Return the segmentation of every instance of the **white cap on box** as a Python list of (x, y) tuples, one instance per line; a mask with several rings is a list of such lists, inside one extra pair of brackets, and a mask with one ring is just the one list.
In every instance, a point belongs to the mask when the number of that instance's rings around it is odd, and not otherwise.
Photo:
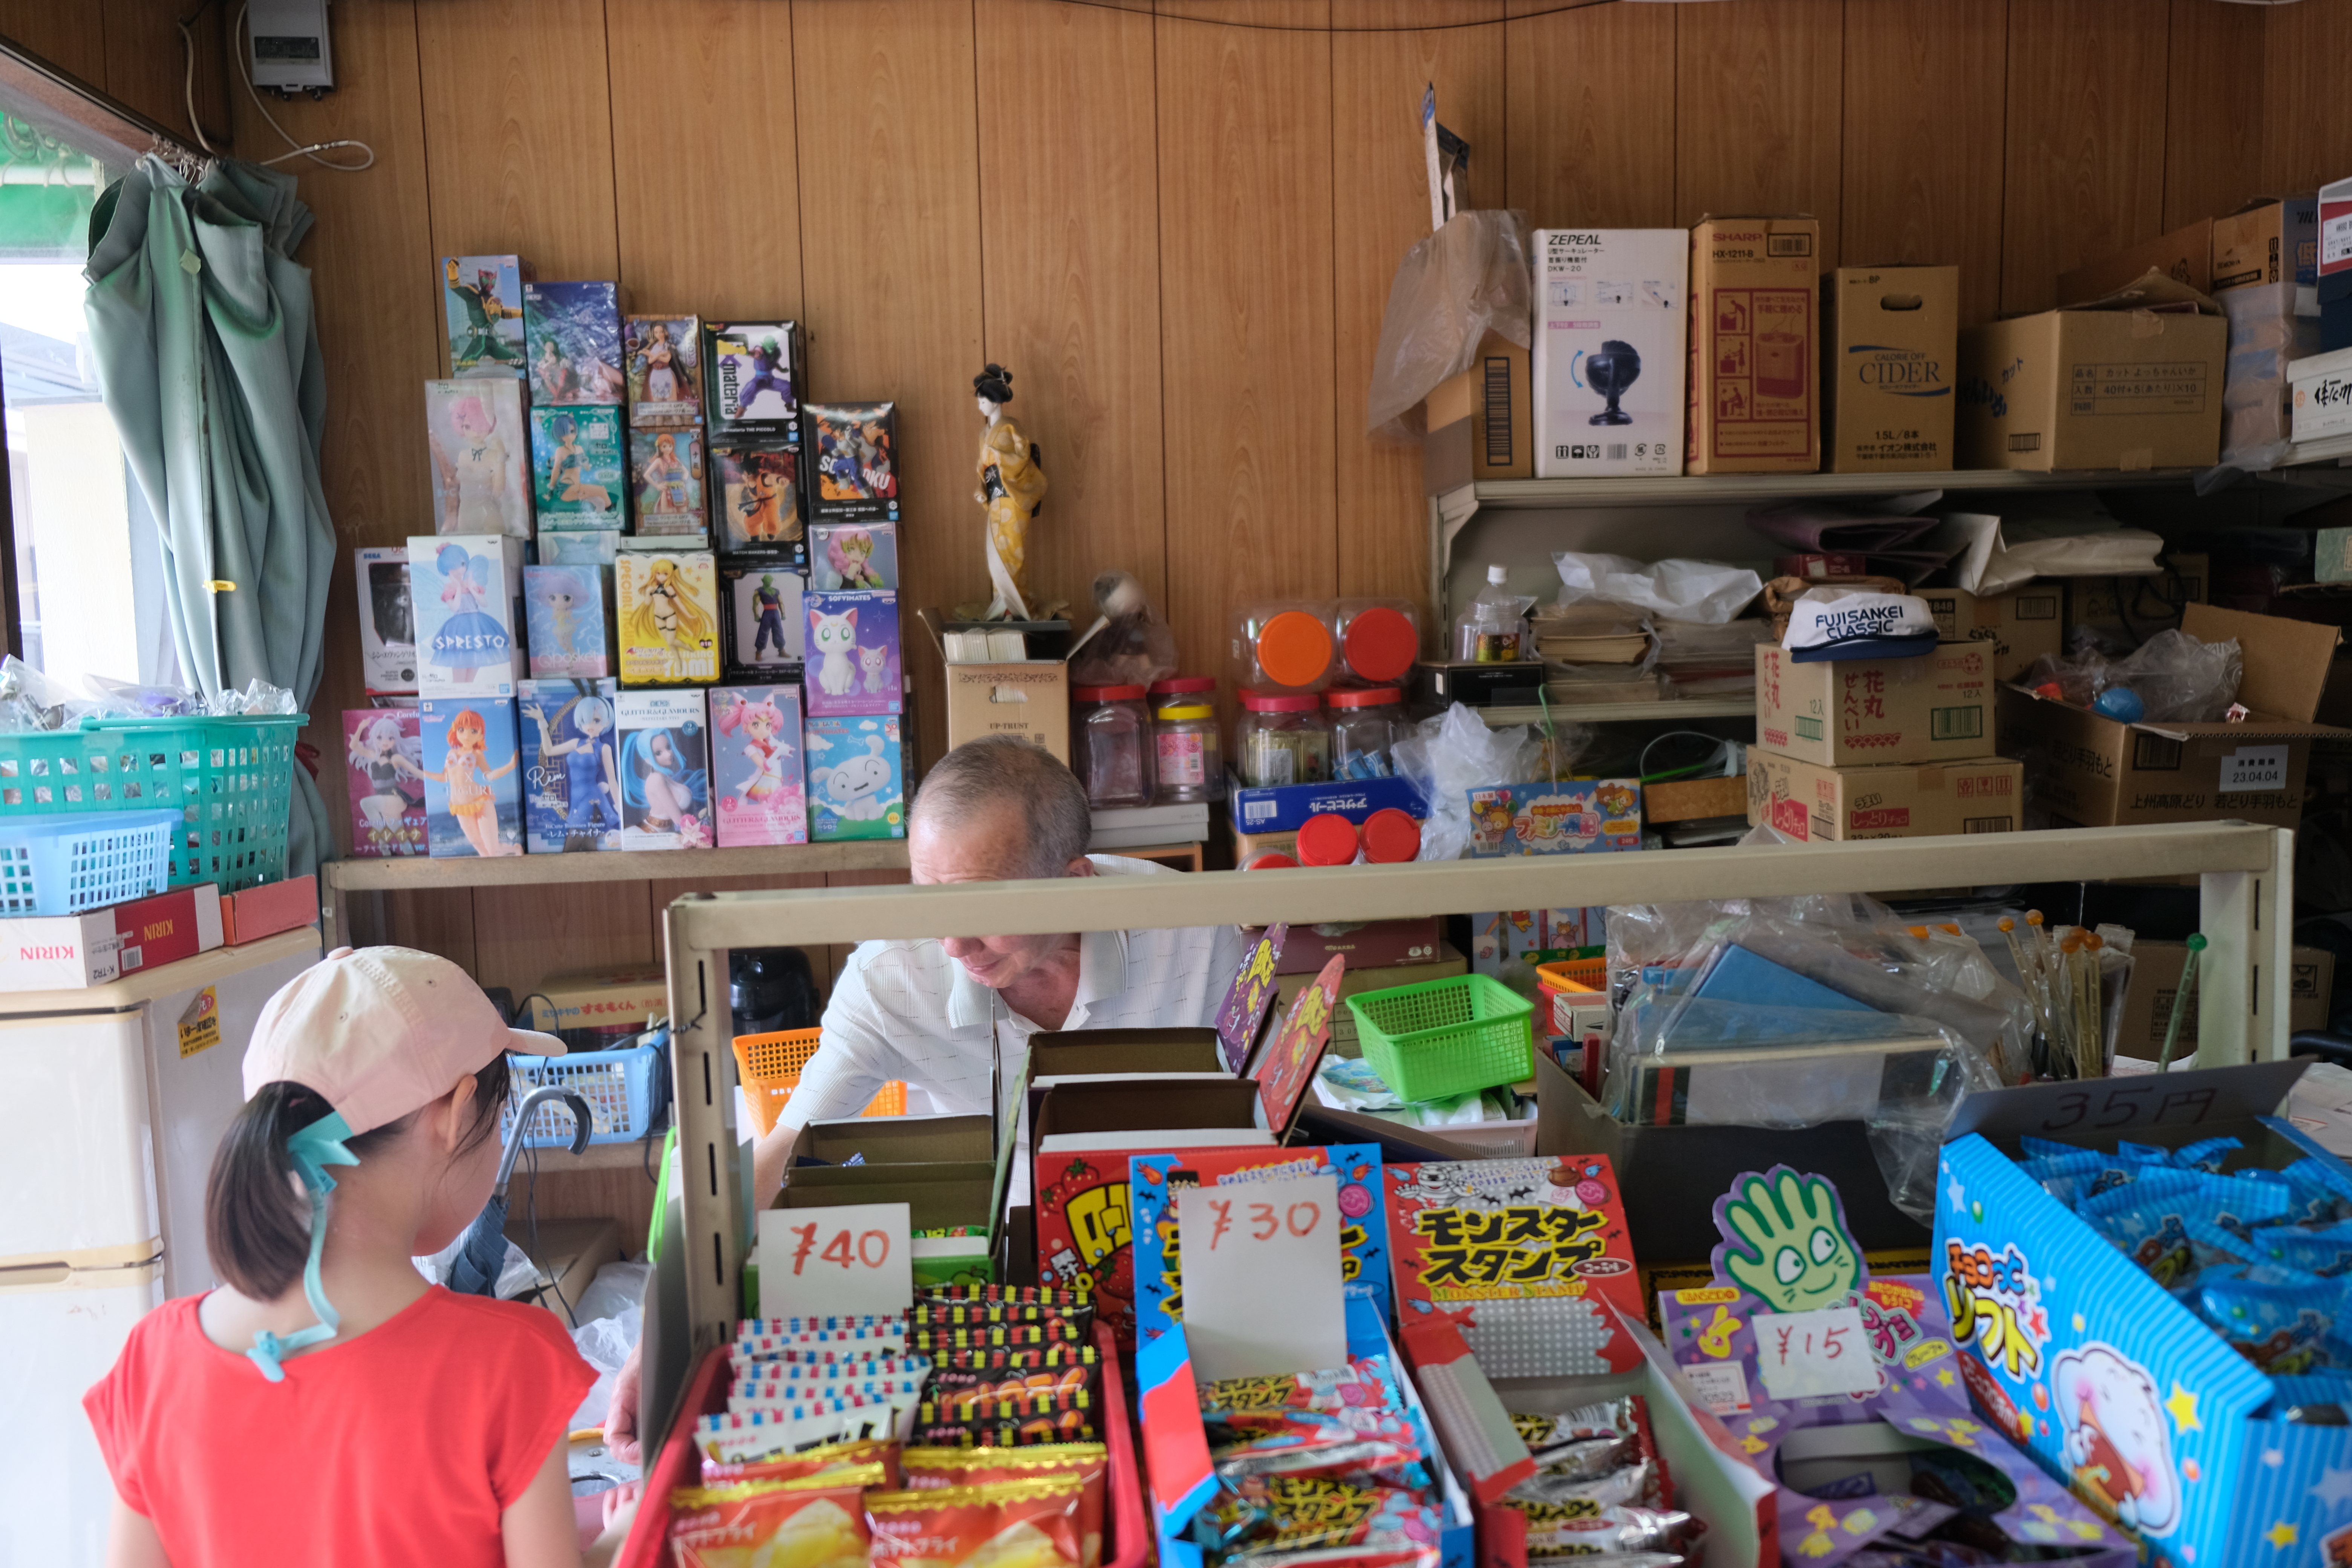
[(1925, 599), (1911, 595), (1825, 586), (1810, 589), (1794, 603), (1782, 645), (1796, 662), (1902, 658), (1927, 654), (1937, 646), (1939, 633)]

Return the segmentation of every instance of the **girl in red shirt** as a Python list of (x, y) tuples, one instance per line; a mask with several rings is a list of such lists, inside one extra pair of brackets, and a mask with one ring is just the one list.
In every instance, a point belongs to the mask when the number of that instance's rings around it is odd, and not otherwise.
[(566, 1424), (595, 1377), (553, 1315), (535, 1307), (457, 1295), (425, 1281), (409, 1260), (447, 1247), (483, 1208), (495, 1179), (509, 1052), (562, 1054), (554, 1037), (509, 1028), (467, 973), (446, 960), (405, 949), (340, 949), (282, 989), (263, 1009), (242, 1068), (247, 1102), (216, 1152), (207, 1194), (207, 1247), (223, 1289), (170, 1301), (138, 1322), (116, 1367), (84, 1399), (116, 1489), (110, 1568), (335, 1563), (340, 1568), (577, 1568), (581, 1559), (567, 1468)]

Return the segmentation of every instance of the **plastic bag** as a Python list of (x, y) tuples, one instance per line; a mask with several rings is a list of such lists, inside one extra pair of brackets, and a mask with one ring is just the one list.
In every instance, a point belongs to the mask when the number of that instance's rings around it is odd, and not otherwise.
[(55, 731), (74, 727), (82, 717), (94, 711), (94, 705), (66, 684), (10, 654), (0, 659), (0, 731)]
[(642, 1302), (654, 1270), (652, 1263), (622, 1261), (604, 1265), (572, 1306), (573, 1320), (583, 1324), (595, 1319), (615, 1316)]
[(259, 715), (291, 715), (299, 711), (299, 705), (290, 690), (276, 687), (257, 677), (243, 690), (225, 689), (209, 706), (215, 716)]
[(1417, 444), (1425, 422), (1420, 405), (1439, 384), (1470, 368), (1488, 331), (1523, 347), (1531, 347), (1531, 248), (1524, 213), (1504, 210), (1460, 211), (1435, 233), (1413, 246), (1398, 266), (1387, 304), (1368, 395), (1367, 429), (1377, 438), (1399, 444)]
[(572, 1331), (575, 1347), (580, 1354), (599, 1374), (571, 1420), (572, 1430), (603, 1426), (608, 1415), (618, 1372), (635, 1348), (642, 1334), (642, 1309), (634, 1304), (614, 1316), (583, 1321)]
[(1423, 796), (1425, 811), (1419, 860), (1459, 859), (1469, 845), (1471, 829), (1466, 792), (1472, 788), (1539, 779), (1544, 745), (1525, 724), (1491, 730), (1475, 711), (1456, 702), (1443, 714), (1414, 725), (1411, 733), (1394, 742), (1391, 752), (1398, 775), (1409, 779)]
[(2142, 721), (2156, 722), (2209, 722), (2221, 721), (2235, 700), (2242, 676), (2242, 656), (2235, 638), (2208, 643), (2176, 628), (2160, 631), (2123, 659), (2109, 659), (2088, 632), (2077, 631), (2074, 651), (2064, 656), (2042, 655), (2021, 682), (2033, 689), (2055, 682), (2064, 700), (2086, 707), (2109, 689), (2127, 689), (2139, 699)]
[(190, 688), (176, 686), (149, 686), (93, 674), (84, 677), (84, 683), (92, 699), (94, 714), (103, 718), (144, 718), (206, 715), (210, 711), (201, 693)]
[(1597, 601), (1633, 606), (1661, 616), (1716, 626), (1734, 620), (1762, 592), (1762, 581), (1753, 571), (1712, 562), (1672, 558), (1646, 566), (1631, 557), (1558, 551), (1551, 556), (1562, 583), (1556, 603), (1564, 605)]
[[(539, 1269), (520, 1246), (508, 1237), (504, 1258), (492, 1295), (495, 1300), (511, 1300), (532, 1290), (540, 1282)], [(467, 1234), (463, 1233), (439, 1252), (429, 1257), (412, 1258), (412, 1263), (430, 1283), (447, 1286), (455, 1258), (466, 1243)]]

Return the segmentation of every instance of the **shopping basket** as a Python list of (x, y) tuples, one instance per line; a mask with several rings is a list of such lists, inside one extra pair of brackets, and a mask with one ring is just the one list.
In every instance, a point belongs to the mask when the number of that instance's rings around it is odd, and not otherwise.
[(166, 889), (181, 814), (166, 809), (115, 812), (101, 816), (42, 815), (0, 820), (0, 916), (69, 916), (161, 892)]
[(1391, 1089), (1408, 1102), (1435, 1100), (1527, 1079), (1534, 1073), (1530, 1022), (1534, 1004), (1490, 976), (1474, 973), (1347, 997), (1363, 1056)]
[[(536, 1088), (554, 1086), (580, 1094), (590, 1106), (593, 1119), (592, 1145), (628, 1142), (644, 1138), (658, 1110), (657, 1075), (667, 1071), (666, 1054), (660, 1044), (552, 1057), (509, 1054), (516, 1099)], [(569, 1146), (574, 1127), (570, 1111), (559, 1104), (545, 1104), (534, 1110), (521, 1135), (527, 1147)], [(512, 1112), (509, 1107), (501, 1132), (510, 1138)]]
[[(803, 1069), (816, 1052), (821, 1030), (810, 1028), (734, 1037), (734, 1054), (749, 1111), (758, 1136), (768, 1133), (799, 1080)], [(907, 1085), (901, 1080), (887, 1081), (860, 1114), (866, 1116), (894, 1116), (906, 1114)]]

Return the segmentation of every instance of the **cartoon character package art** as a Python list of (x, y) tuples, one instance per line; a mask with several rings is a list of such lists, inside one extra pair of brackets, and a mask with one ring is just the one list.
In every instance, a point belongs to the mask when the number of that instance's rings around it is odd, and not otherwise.
[(801, 479), (801, 453), (776, 443), (742, 437), (727, 437), (712, 442), (709, 468), (717, 546), (723, 552), (758, 554), (799, 567), (806, 564)]
[(803, 364), (800, 328), (792, 321), (748, 323), (706, 322), (703, 327), (708, 384), (707, 405), (710, 426), (714, 433), (759, 435), (794, 444), (799, 440), (797, 384)]
[(518, 699), (523, 760), (523, 798), (527, 848), (533, 854), (610, 850), (623, 848), (615, 703), (617, 682), (611, 679), (533, 679), (523, 682)]
[(804, 843), (808, 837), (808, 817), (803, 788), (800, 688), (791, 685), (717, 688), (709, 694), (714, 769), (713, 791), (717, 839), (721, 847)]
[(807, 430), (802, 447), (814, 471), (806, 482), (808, 515), (812, 520), (866, 521), (898, 521), (900, 515), (894, 402), (862, 404), (804, 404), (802, 408)]
[(621, 313), (625, 306), (624, 291), (612, 281), (527, 282), (522, 289), (524, 334), (531, 398), (535, 405), (623, 405), (625, 383), (622, 372)]
[(699, 689), (677, 690), (621, 690), (613, 698), (620, 734), (617, 755), (624, 850), (711, 847), (709, 763), (705, 692)]
[(698, 317), (633, 314), (624, 317), (624, 363), (630, 423), (638, 427), (693, 427), (701, 422), (700, 346)]
[(700, 432), (691, 429), (631, 429), (629, 440), (630, 468), (628, 484), (634, 495), (636, 532), (641, 536), (700, 536), (707, 531), (708, 522), (704, 501), (704, 464)]
[(436, 532), (446, 535), (500, 533), (520, 540), (531, 537), (532, 495), (529, 475), (531, 438), (525, 418), (521, 384), (518, 381), (448, 380), (425, 383), (425, 414)]
[(811, 715), (835, 716), (899, 713), (903, 707), (900, 633), (896, 594), (875, 592), (811, 593), (804, 597), (807, 708)]
[(718, 609), (715, 558), (707, 551), (624, 550), (616, 557), (614, 569), (619, 651), (618, 677), (626, 686), (716, 682), (719, 675)]
[(803, 724), (803, 739), (811, 842), (904, 837), (906, 812), (899, 722), (897, 717), (824, 718), (810, 716)]
[(405, 858), (427, 854), (427, 825), (422, 746), (417, 711), (404, 709), (369, 709), (343, 713), (352, 809), (352, 855), (360, 858)]
[(889, 523), (815, 523), (809, 528), (810, 572), (812, 585), (823, 591), (873, 590), (895, 592), (900, 587), (897, 525)]
[(802, 574), (782, 564), (738, 559), (723, 560), (718, 569), (723, 623), (724, 665), (730, 678), (759, 677), (773, 679), (798, 671), (803, 656), (807, 626), (803, 604), (805, 584)]
[(525, 373), (525, 289), (534, 277), (530, 265), (515, 255), (442, 258), (439, 264), (452, 378), (521, 378)]
[(1641, 788), (1638, 779), (1604, 780), (1488, 786), (1467, 791), (1472, 825), (1471, 853), (1477, 858), (1527, 855), (1637, 850), (1641, 846)]
[(429, 853), (432, 858), (492, 858), (523, 853), (515, 705), (511, 699), (422, 698), (417, 712), (423, 750)]
[(535, 679), (599, 679), (614, 674), (610, 598), (611, 567), (583, 565), (532, 565), (522, 568), (530, 674)]
[(425, 697), (512, 698), (516, 681), (529, 675), (521, 637), (522, 545), (519, 538), (494, 535), (414, 536), (408, 542), (409, 577), (415, 626), (419, 693)]
[(533, 511), (541, 531), (569, 529), (605, 530), (620, 528), (626, 516), (625, 441), (620, 411), (607, 407), (534, 406), (529, 413), (533, 475)]

